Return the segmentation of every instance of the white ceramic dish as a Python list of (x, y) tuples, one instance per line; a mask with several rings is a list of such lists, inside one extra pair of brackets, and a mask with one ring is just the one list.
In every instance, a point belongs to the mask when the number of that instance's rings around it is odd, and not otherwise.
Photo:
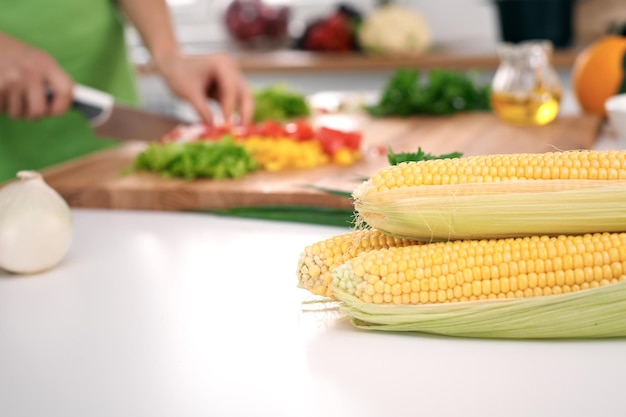
[(626, 94), (619, 94), (609, 98), (605, 103), (605, 107), (607, 111), (608, 119), (611, 127), (615, 134), (619, 147), (623, 149), (626, 148)]
[(307, 100), (314, 113), (330, 114), (343, 113), (357, 113), (362, 112), (364, 106), (376, 104), (380, 96), (380, 92), (370, 91), (353, 92), (351, 91), (322, 91), (308, 96)]

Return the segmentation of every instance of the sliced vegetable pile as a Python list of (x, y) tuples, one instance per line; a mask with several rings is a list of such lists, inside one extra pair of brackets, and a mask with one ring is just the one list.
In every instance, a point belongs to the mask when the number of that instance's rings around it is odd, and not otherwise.
[(539, 154), (498, 155), (403, 162), (382, 170), (358, 187), (353, 194), (356, 209), (363, 222), (361, 230), (336, 236), (305, 248), (298, 262), (298, 285), (315, 294), (337, 299), (356, 327), (376, 330), (425, 332), (458, 336), (505, 338), (581, 338), (626, 337), (626, 216), (626, 151), (592, 151), (582, 150)]
[(226, 136), (222, 139), (213, 141), (151, 143), (148, 148), (138, 155), (134, 162), (134, 168), (139, 171), (150, 171), (159, 173), (164, 177), (174, 177), (187, 179), (204, 178), (220, 179), (229, 178), (240, 178), (258, 169), (258, 164), (244, 147), (235, 143), (231, 137)]
[(342, 131), (325, 127), (314, 128), (306, 119), (283, 124), (273, 121), (269, 121), (244, 127), (214, 127), (201, 124), (189, 126), (182, 126), (172, 131), (160, 142), (152, 144), (134, 160), (134, 170), (156, 172), (167, 177), (176, 177), (188, 179), (203, 178), (240, 178), (258, 169), (269, 171), (278, 171), (288, 169), (306, 169), (329, 164), (350, 165), (361, 159), (361, 149), (362, 133), (355, 131)]

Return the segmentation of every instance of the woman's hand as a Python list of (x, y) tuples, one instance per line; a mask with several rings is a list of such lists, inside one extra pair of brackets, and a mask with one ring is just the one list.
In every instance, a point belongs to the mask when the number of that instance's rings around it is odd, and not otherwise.
[(173, 93), (190, 104), (206, 123), (214, 123), (207, 97), (215, 98), (220, 104), (225, 123), (231, 123), (235, 113), (239, 113), (241, 123), (248, 124), (252, 121), (254, 106), (253, 97), (239, 67), (231, 57), (225, 54), (189, 55), (182, 53), (176, 39), (169, 9), (165, 0), (117, 0), (122, 9), (138, 31), (145, 45), (151, 53), (155, 67)]
[[(6, 35), (0, 33), (0, 113), (6, 113), (13, 118), (35, 119), (46, 116), (59, 115), (67, 111), (71, 104), (72, 96), (73, 81), (52, 56), (40, 50)], [(52, 93), (49, 100), (47, 93)]]
[(223, 54), (201, 55), (192, 55), (174, 54), (169, 56), (161, 56), (155, 59), (155, 66), (173, 93), (190, 104), (197, 112), (205, 123), (213, 123), (213, 116), (209, 107), (207, 98), (211, 97), (219, 102), (225, 123), (231, 123), (235, 114), (239, 114), (240, 118), (239, 122), (246, 125), (252, 121), (254, 106), (253, 97), (237, 64), (230, 56)]

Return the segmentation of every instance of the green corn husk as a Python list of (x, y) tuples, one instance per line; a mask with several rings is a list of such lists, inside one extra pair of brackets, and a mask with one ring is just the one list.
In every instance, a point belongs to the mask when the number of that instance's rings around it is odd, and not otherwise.
[(365, 303), (341, 289), (335, 288), (335, 294), (341, 302), (341, 308), (351, 319), (351, 323), (358, 328), (370, 330), (402, 332), (417, 332), (464, 337), (514, 339), (554, 339), (571, 338), (582, 339), (626, 337), (626, 281), (620, 281), (613, 284), (564, 294), (515, 299), (472, 301), (442, 304), (420, 305), (382, 305)]
[(289, 205), (272, 205), (270, 206), (256, 206), (236, 207), (227, 209), (199, 210), (202, 212), (207, 212), (212, 214), (235, 217), (282, 221), (300, 223), (333, 226), (350, 228), (354, 228), (354, 210), (338, 208), (317, 206)]
[(378, 193), (366, 194), (366, 182), (354, 194), (357, 224), (377, 229), (397, 237), (426, 241), (515, 237), (541, 235), (578, 234), (600, 232), (626, 232), (626, 180), (516, 180), (489, 183), (417, 186), (400, 188)]

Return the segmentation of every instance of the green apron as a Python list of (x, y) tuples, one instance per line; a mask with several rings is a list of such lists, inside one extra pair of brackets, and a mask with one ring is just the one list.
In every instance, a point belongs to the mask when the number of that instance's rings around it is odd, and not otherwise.
[[(131, 104), (137, 104), (138, 96), (132, 67), (129, 62), (125, 42), (123, 22), (114, 0), (3, 0), (0, 15), (0, 31), (46, 51), (51, 54), (76, 82), (109, 92), (119, 100)], [(61, 117), (50, 117), (34, 121), (13, 120), (4, 114), (0, 114), (0, 182), (12, 179), (19, 170), (39, 170), (96, 151), (118, 145), (115, 141), (96, 137), (83, 116), (73, 109)]]

